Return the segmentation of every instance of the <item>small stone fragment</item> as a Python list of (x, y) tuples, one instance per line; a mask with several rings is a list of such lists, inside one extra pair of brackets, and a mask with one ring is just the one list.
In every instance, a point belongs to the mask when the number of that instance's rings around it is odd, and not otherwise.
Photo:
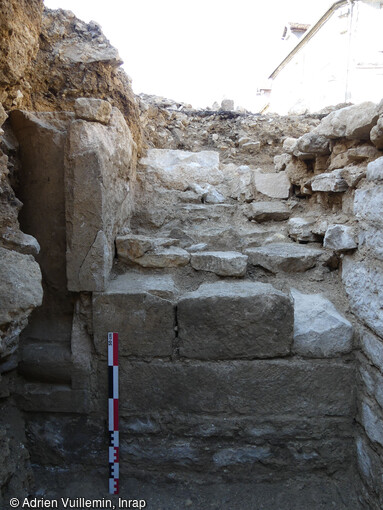
[(352, 349), (353, 328), (350, 322), (339, 314), (334, 305), (328, 300), (319, 294), (306, 295), (292, 288), (291, 293), (294, 300), (294, 340), (293, 349), (295, 353), (306, 357), (323, 358), (333, 357), (350, 352)]
[(344, 178), (340, 175), (341, 170), (335, 170), (334, 172), (321, 174), (313, 178), (311, 182), (311, 187), (313, 191), (332, 192), (343, 192), (348, 189), (348, 185)]
[(99, 122), (103, 124), (109, 124), (111, 116), (112, 108), (111, 104), (107, 101), (99, 99), (93, 98), (78, 98), (75, 102), (74, 106), (76, 118), (81, 119), (88, 121)]
[(291, 238), (297, 241), (306, 242), (313, 242), (317, 240), (315, 235), (312, 231), (315, 221), (315, 219), (310, 219), (298, 217), (291, 218), (288, 222), (288, 233)]
[(332, 249), (338, 251), (346, 251), (356, 249), (358, 245), (356, 239), (356, 235), (355, 231), (352, 227), (339, 224), (329, 226), (327, 230), (325, 235), (323, 244), (325, 248)]

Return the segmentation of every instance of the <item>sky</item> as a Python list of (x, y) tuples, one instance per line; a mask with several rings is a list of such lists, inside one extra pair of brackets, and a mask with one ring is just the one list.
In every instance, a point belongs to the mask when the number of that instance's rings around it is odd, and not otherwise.
[(289, 43), (281, 39), (284, 27), (287, 22), (311, 24), (318, 20), (335, 0), (107, 0), (45, 0), (45, 5), (53, 10), (59, 8), (70, 10), (83, 21), (93, 20), (100, 24), (105, 35), (118, 50), (124, 63), (123, 67), (133, 81), (133, 89), (135, 93), (153, 94), (191, 104), (195, 107), (203, 108), (223, 99), (234, 99), (235, 105), (256, 111), (256, 90), (267, 83), (267, 78), (289, 51)]

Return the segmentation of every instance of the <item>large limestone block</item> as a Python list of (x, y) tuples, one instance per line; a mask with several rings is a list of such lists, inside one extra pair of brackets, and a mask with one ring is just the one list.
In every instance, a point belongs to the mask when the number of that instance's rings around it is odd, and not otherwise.
[(288, 355), (292, 341), (293, 313), (292, 303), (289, 297), (267, 284), (248, 282), (220, 282), (212, 284), (204, 284), (196, 291), (188, 294), (179, 300), (177, 310), (181, 356), (199, 359), (261, 358)]
[(289, 207), (285, 203), (279, 202), (252, 202), (248, 207), (246, 212), (246, 216), (251, 220), (253, 220), (259, 223), (267, 221), (282, 221), (287, 219), (290, 217), (291, 211)]
[(291, 187), (291, 183), (288, 177), (284, 172), (278, 173), (268, 173), (254, 172), (254, 184), (257, 191), (271, 198), (285, 199), (289, 198), (290, 191)]
[(248, 257), (238, 252), (232, 252), (213, 251), (209, 252), (197, 252), (191, 254), (191, 265), (195, 270), (212, 272), (221, 276), (238, 276), (236, 277), (244, 276), (246, 272)]
[(40, 268), (32, 256), (5, 249), (0, 247), (0, 326), (2, 326), (2, 333), (0, 339), (0, 358), (10, 354), (16, 349), (18, 342), (18, 336), (27, 323), (27, 319), (34, 308), (41, 305), (43, 296), (43, 291), (41, 281), (42, 278)]
[(343, 192), (348, 189), (348, 185), (346, 181), (341, 174), (341, 170), (334, 170), (333, 172), (320, 174), (313, 178), (311, 182), (311, 187), (313, 191), (330, 192)]
[(156, 184), (168, 189), (173, 189), (184, 191), (192, 184), (197, 184), (202, 185), (207, 184), (216, 185), (222, 182), (223, 175), (219, 167), (219, 153), (212, 151), (191, 152), (179, 150), (161, 149), (149, 149), (145, 158), (140, 159), (140, 164), (144, 170), (145, 176), (152, 184)]
[(330, 225), (326, 231), (324, 239), (323, 244), (325, 248), (332, 249), (338, 251), (346, 251), (356, 249), (358, 245), (357, 245), (355, 229), (350, 226), (339, 224), (334, 225)]
[(375, 227), (383, 227), (383, 216), (382, 212), (383, 208), (383, 185), (376, 185), (375, 187), (368, 189), (359, 189), (355, 191), (354, 206), (354, 213), (359, 220), (363, 220)]
[(303, 272), (315, 266), (324, 255), (323, 250), (295, 243), (272, 243), (265, 246), (254, 248), (250, 248), (245, 251), (249, 258), (249, 264), (256, 266), (260, 266), (274, 273), (279, 271), (290, 272)]
[(293, 348), (294, 352), (305, 357), (322, 358), (334, 357), (350, 352), (353, 347), (352, 341), (353, 335), (353, 329), (351, 323), (341, 315), (339, 313), (331, 302), (319, 294), (306, 295), (292, 288), (291, 293), (294, 300), (294, 341)]
[(269, 418), (284, 415), (307, 418), (314, 417), (318, 419), (331, 416), (354, 416), (354, 398), (355, 376), (353, 366), (334, 360), (275, 360), (233, 361), (224, 363), (191, 361), (171, 362), (154, 360), (150, 363), (142, 362), (127, 362), (122, 365), (120, 382), (121, 394), (120, 403), (122, 416), (142, 413), (151, 414), (163, 411), (170, 411), (174, 414), (181, 413), (201, 413), (212, 415), (223, 413), (227, 415), (252, 415), (256, 418)]
[(352, 257), (348, 256), (343, 258), (342, 269), (342, 279), (352, 308), (355, 314), (368, 326), (379, 335), (383, 338), (383, 310), (382, 306), (383, 300), (383, 271), (381, 265), (377, 264), (373, 265), (363, 261), (355, 261)]
[(163, 274), (155, 274), (157, 275), (139, 273), (137, 272), (130, 271), (123, 274), (110, 281), (108, 287), (108, 291), (114, 293), (123, 293), (128, 289), (134, 289), (135, 292), (140, 293), (144, 293), (146, 292), (157, 296), (164, 299), (171, 300), (177, 295), (178, 290), (171, 275)]
[(146, 285), (141, 279), (131, 279), (127, 278), (112, 283), (106, 292), (93, 294), (93, 320), (94, 342), (97, 353), (103, 357), (107, 356), (107, 333), (113, 331), (119, 333), (119, 351), (121, 356), (171, 356), (175, 334), (175, 312), (172, 302), (159, 296), (164, 290), (162, 285), (152, 294), (151, 287), (157, 287), (153, 280)]
[(134, 177), (134, 169), (135, 145), (129, 129), (121, 113), (114, 107), (111, 117), (110, 125), (106, 126), (99, 123), (76, 120), (72, 122), (69, 129), (65, 164), (67, 243), (67, 269), (68, 289), (72, 291), (95, 291), (104, 289), (112, 266), (114, 251), (114, 242), (117, 231), (129, 218), (132, 206), (132, 200), (130, 190), (131, 181)]
[(359, 139), (368, 140), (370, 135), (371, 130), (377, 122), (379, 115), (379, 108), (375, 103), (369, 102), (365, 102), (360, 104), (347, 107), (335, 111), (326, 116), (321, 122), (318, 127), (313, 130), (316, 134), (324, 136), (331, 139), (346, 137), (350, 139)]

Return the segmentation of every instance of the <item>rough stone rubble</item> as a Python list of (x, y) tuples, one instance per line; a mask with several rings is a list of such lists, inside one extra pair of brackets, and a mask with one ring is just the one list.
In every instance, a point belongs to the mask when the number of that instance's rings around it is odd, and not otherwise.
[[(381, 307), (383, 287), (382, 205), (383, 201), (382, 104), (365, 103), (311, 116), (279, 117), (228, 111), (197, 111), (188, 106), (149, 96), (134, 97), (117, 55), (94, 23), (86, 25), (67, 12), (43, 10), (41, 2), (19, 3), (9, 0), (1, 7), (2, 33), (12, 51), (1, 62), (1, 74), (0, 245), (0, 332), (0, 453), (4, 460), (0, 469), (0, 499), (34, 492), (48, 496), (79, 490), (69, 473), (84, 480), (82, 490), (103, 495), (106, 405), (106, 332), (113, 330), (120, 333), (121, 469), (124, 477), (183, 483), (254, 483), (267, 493), (266, 486), (281, 487), (289, 483), (323, 483), (328, 493), (319, 508), (329, 508), (335, 496), (339, 508), (380, 508), (383, 504), (381, 479), (383, 470), (383, 316)], [(304, 509), (292, 495), (285, 508)], [(88, 466), (94, 466), (92, 486), (85, 483)], [(334, 483), (342, 494), (333, 496)]]

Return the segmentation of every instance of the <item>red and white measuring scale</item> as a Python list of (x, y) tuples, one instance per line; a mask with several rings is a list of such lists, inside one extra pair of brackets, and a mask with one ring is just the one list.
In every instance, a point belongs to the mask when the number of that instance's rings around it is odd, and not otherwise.
[(118, 377), (118, 333), (110, 333), (108, 335), (108, 413), (109, 447), (109, 494), (119, 494), (119, 406)]

